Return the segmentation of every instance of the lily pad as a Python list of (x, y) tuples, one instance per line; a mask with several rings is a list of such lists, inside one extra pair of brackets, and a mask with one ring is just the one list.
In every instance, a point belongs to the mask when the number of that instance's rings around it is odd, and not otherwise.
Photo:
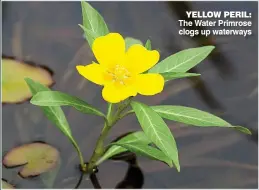
[(14, 189), (14, 186), (13, 186), (4, 180), (2, 178), (1, 182), (2, 180), (2, 189)]
[(10, 57), (2, 57), (2, 103), (20, 103), (30, 98), (32, 95), (30, 90), (24, 79), (25, 78), (27, 77), (32, 79), (46, 86), (51, 86), (54, 82), (52, 76), (52, 72), (47, 68), (43, 66), (38, 66), (34, 64), (25, 62), (22, 62), (14, 59)]
[(55, 148), (47, 144), (43, 143), (37, 143), (39, 142), (35, 143), (27, 144), (14, 148), (5, 155), (3, 161), (4, 166), (9, 167), (14, 167), (24, 165), (24, 167), (19, 171), (19, 175), (24, 178), (34, 176), (40, 175), (42, 173), (49, 171), (57, 166), (60, 156), (59, 151)]

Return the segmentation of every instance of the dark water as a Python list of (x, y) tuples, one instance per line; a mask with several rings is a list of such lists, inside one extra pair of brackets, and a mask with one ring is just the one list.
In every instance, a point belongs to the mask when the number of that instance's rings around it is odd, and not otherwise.
[[(258, 76), (258, 51), (257, 47), (258, 35), (258, 4), (254, 2), (148, 2), (93, 2), (92, 4), (104, 17), (111, 31), (119, 32), (124, 36), (129, 36), (143, 40), (151, 39), (153, 48), (159, 49), (163, 58), (182, 49), (210, 44), (216, 45), (216, 52), (193, 70), (202, 74), (199, 79), (182, 79), (173, 81), (168, 84), (162, 94), (147, 98), (137, 97), (149, 105), (164, 104), (190, 106), (217, 114), (231, 123), (241, 125), (257, 130), (258, 120)], [(81, 23), (81, 10), (79, 2), (3, 2), (3, 54), (27, 60), (50, 67), (55, 73), (54, 78), (56, 82), (53, 89), (62, 91), (80, 97), (103, 110), (107, 107), (100, 94), (101, 88), (90, 83), (79, 76), (75, 69), (75, 65), (90, 63), (93, 57), (89, 48), (82, 36), (82, 32), (77, 24)], [(226, 129), (211, 128), (205, 129), (189, 127), (173, 122), (167, 122), (177, 140), (182, 168), (180, 174), (161, 163), (143, 158), (139, 158), (138, 162), (144, 174), (145, 182), (143, 188), (257, 188), (258, 184), (257, 140), (253, 141), (245, 135)], [(76, 166), (79, 162), (74, 149), (67, 139), (43, 116), (39, 108), (27, 103), (17, 105), (3, 105), (3, 153), (20, 144), (37, 140), (45, 141), (57, 147), (61, 151), (62, 157), (61, 167), (54, 185), (55, 188), (73, 188), (77, 181), (79, 176)], [(236, 10), (249, 11), (253, 13), (253, 35), (246, 38), (239, 36), (215, 36), (207, 38), (199, 37), (191, 38), (177, 35), (179, 27), (177, 20), (184, 17), (187, 9), (192, 10)], [(97, 137), (103, 125), (98, 117), (84, 115), (70, 108), (64, 108), (74, 136), (77, 140), (86, 159), (90, 157)], [(113, 188), (126, 175), (127, 163), (107, 161), (99, 167), (98, 178), (101, 185), (106, 188)], [(3, 178), (11, 181), (19, 188), (44, 188), (40, 177), (32, 179), (22, 179), (17, 176), (17, 170), (3, 169)], [(135, 117), (131, 116), (116, 125), (108, 139), (112, 140), (123, 133), (140, 129)], [(80, 188), (92, 188), (90, 181), (85, 178)]]

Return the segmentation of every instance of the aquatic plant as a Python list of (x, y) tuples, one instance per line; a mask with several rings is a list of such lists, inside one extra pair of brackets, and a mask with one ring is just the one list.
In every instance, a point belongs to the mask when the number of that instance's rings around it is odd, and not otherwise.
[(32, 95), (25, 81), (24, 82), (24, 77), (28, 77), (43, 84), (43, 85), (50, 86), (54, 83), (52, 76), (52, 71), (46, 67), (45, 66), (37, 65), (34, 63), (26, 61), (21, 61), (17, 60), (13, 57), (2, 56), (2, 60), (1, 58), (2, 64), (2, 103), (6, 103), (10, 104), (15, 103), (21, 103), (29, 99)]
[[(187, 49), (174, 54), (160, 61), (160, 53), (156, 50), (152, 49), (150, 39), (144, 45), (138, 40), (131, 38), (124, 39), (121, 34), (109, 31), (108, 27), (100, 14), (86, 2), (81, 3), (82, 8), (83, 24), (79, 26), (83, 29), (86, 39), (93, 52), (98, 63), (84, 63), (76, 67), (79, 74), (94, 83), (103, 86), (102, 94), (103, 98), (107, 103), (107, 113), (102, 113), (99, 109), (79, 98), (59, 91), (52, 91), (42, 84), (29, 78), (25, 79), (30, 89), (33, 96), (30, 102), (35, 105), (40, 106), (47, 118), (52, 121), (71, 142), (74, 146), (79, 156), (81, 171), (89, 174), (93, 173), (98, 165), (115, 155), (127, 151), (166, 163), (170, 167), (175, 167), (178, 172), (180, 172), (180, 164), (178, 153), (177, 145), (173, 134), (168, 127), (165, 120), (171, 120), (192, 126), (205, 127), (223, 127), (237, 130), (247, 134), (252, 134), (247, 128), (237, 125), (233, 125), (214, 115), (194, 108), (176, 105), (162, 105), (150, 106), (136, 100), (135, 97), (139, 94), (145, 96), (152, 96), (162, 92), (166, 82), (174, 79), (188, 77), (196, 77), (201, 74), (195, 73), (188, 73), (189, 70), (204, 60), (213, 50), (215, 46), (206, 46)], [(60, 106), (70, 106), (83, 113), (88, 114), (96, 115), (103, 118), (104, 126), (97, 141), (94, 151), (89, 161), (84, 160), (82, 153), (70, 129), (70, 127)], [(130, 114), (136, 116), (142, 130), (129, 134), (117, 141), (106, 145), (104, 141), (113, 126), (118, 122)]]

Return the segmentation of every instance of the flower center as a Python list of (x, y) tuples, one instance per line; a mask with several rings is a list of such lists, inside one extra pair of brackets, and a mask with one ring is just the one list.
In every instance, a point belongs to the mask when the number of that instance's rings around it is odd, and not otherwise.
[(107, 71), (108, 78), (107, 79), (112, 81), (114, 83), (121, 85), (126, 85), (127, 82), (131, 76), (129, 71), (124, 67), (118, 64), (116, 65), (115, 66), (115, 67)]

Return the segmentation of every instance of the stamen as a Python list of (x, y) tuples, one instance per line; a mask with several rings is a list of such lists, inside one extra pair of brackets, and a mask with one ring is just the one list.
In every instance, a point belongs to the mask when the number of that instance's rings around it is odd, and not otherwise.
[(130, 72), (124, 67), (118, 64), (116, 65), (115, 65), (113, 69), (107, 71), (107, 74), (111, 76), (113, 84), (114, 82), (115, 84), (115, 82), (121, 85), (125, 85), (126, 84), (125, 81), (126, 83), (125, 79), (126, 81), (130, 76)]

